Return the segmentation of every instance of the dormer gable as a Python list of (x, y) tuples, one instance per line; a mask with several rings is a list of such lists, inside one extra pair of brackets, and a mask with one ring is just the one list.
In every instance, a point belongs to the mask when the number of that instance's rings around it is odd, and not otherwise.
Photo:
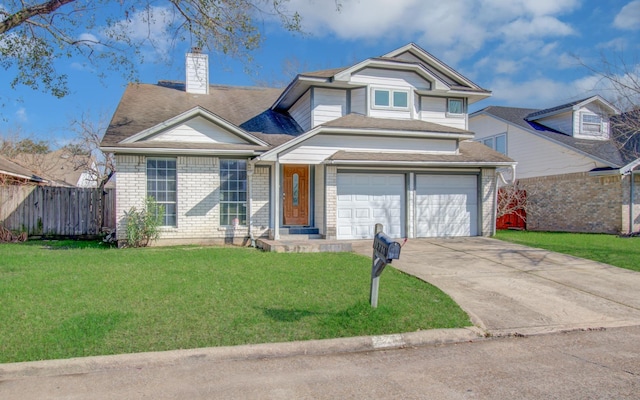
[(534, 122), (570, 136), (580, 139), (605, 140), (609, 139), (610, 124), (609, 120), (611, 116), (619, 114), (619, 110), (613, 105), (601, 97), (597, 95), (554, 107), (537, 111), (528, 115), (525, 119), (530, 122)]
[(242, 144), (268, 146), (267, 143), (211, 112), (201, 107), (196, 107), (152, 127), (144, 130), (120, 142), (122, 144), (129, 144), (143, 142), (174, 142), (200, 144), (204, 143), (217, 144)]
[(402, 76), (400, 79), (409, 81), (415, 94), (425, 94), (443, 96), (464, 97), (468, 105), (490, 96), (491, 92), (482, 88), (415, 44), (411, 43), (380, 57), (370, 58), (349, 67), (303, 73), (296, 76), (273, 105), (272, 109), (284, 111), (289, 109), (302, 96), (312, 87), (338, 88), (347, 90), (367, 87), (373, 83), (361, 77), (366, 76), (376, 76), (375, 72), (381, 73), (383, 77), (389, 75)]

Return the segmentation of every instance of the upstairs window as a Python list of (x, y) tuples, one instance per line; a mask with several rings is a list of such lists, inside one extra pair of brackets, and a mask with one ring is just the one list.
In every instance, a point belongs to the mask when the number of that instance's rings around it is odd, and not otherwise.
[(396, 109), (407, 110), (409, 106), (409, 95), (408, 91), (397, 90), (383, 89), (373, 89), (373, 108), (379, 108)]
[(481, 142), (485, 145), (491, 148), (496, 151), (506, 155), (507, 153), (506, 134), (500, 134), (498, 135), (481, 139)]
[(452, 115), (456, 115), (456, 116), (465, 114), (464, 113), (464, 101), (461, 99), (448, 99), (447, 106), (447, 114)]
[(598, 115), (594, 114), (590, 114), (582, 113), (581, 116), (581, 123), (582, 127), (581, 132), (587, 135), (600, 135), (602, 132), (602, 118)]

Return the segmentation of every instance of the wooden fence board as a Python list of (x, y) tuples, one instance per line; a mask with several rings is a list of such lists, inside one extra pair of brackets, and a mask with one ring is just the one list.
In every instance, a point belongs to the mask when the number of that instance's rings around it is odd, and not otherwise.
[(103, 227), (115, 229), (115, 189), (106, 189), (102, 213), (104, 217), (102, 226), (99, 226), (101, 208), (100, 203), (103, 197), (100, 189), (73, 188), (38, 186), (15, 186), (0, 186), (0, 223), (7, 229), (18, 231), (25, 231), (31, 236), (37, 235), (56, 236), (89, 236), (99, 234)]

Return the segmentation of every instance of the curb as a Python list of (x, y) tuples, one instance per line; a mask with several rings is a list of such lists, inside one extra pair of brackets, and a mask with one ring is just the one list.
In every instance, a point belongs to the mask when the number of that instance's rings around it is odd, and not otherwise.
[(216, 362), (248, 359), (281, 358), (305, 355), (323, 355), (362, 352), (467, 342), (481, 340), (485, 332), (475, 327), (456, 329), (442, 329), (428, 330), (399, 334), (289, 342), (179, 350), (77, 358), (0, 364), (0, 380), (39, 376), (55, 376), (77, 374), (84, 374), (116, 369), (141, 369), (182, 363), (196, 360), (200, 362)]

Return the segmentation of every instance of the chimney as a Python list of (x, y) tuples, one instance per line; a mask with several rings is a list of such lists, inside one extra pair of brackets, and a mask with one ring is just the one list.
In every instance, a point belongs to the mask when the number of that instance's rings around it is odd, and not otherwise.
[(186, 92), (194, 94), (209, 94), (209, 79), (208, 56), (201, 53), (201, 49), (198, 47), (194, 47), (186, 56)]

